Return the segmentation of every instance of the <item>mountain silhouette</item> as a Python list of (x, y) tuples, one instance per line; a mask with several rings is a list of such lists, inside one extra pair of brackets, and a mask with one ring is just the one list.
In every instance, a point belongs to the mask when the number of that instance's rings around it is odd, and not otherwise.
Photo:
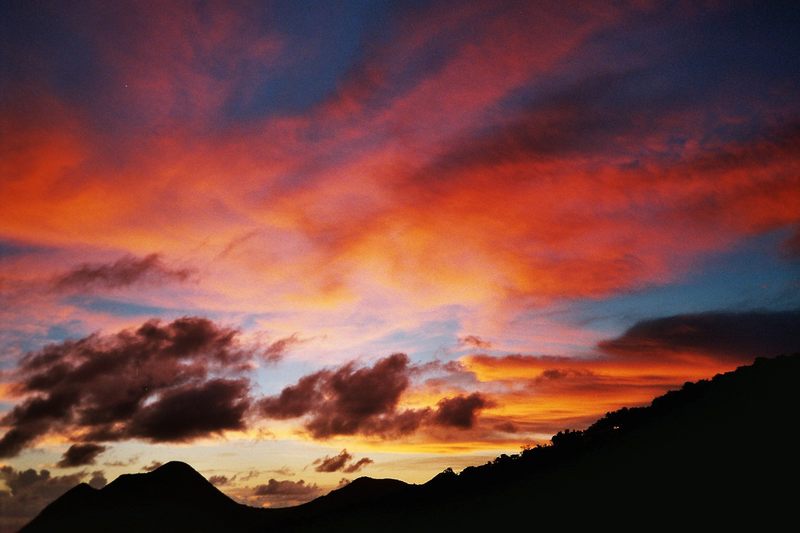
[(769, 359), (756, 359), (753, 365), (687, 385), (657, 398), (648, 407), (624, 408), (608, 414), (583, 431), (563, 431), (553, 436), (551, 445), (534, 447), (512, 455), (502, 455), (484, 466), (468, 467), (458, 475), (449, 468), (423, 485), (410, 485), (397, 480), (360, 478), (309, 503), (286, 509), (257, 509), (238, 504), (219, 491), (185, 463), (171, 462), (149, 473), (124, 475), (99, 491), (81, 483), (45, 508), (23, 531), (265, 531), (451, 531), (532, 530), (544, 527), (572, 529), (606, 527), (643, 530), (662, 529), (745, 527), (775, 529), (794, 520), (795, 496), (800, 463), (796, 428), (800, 403), (800, 354)]
[(95, 489), (84, 483), (73, 488), (43, 510), (23, 531), (98, 531), (102, 529), (126, 531), (212, 531), (224, 531), (231, 523), (244, 528), (248, 508), (237, 503), (221, 492), (190, 466), (181, 462), (170, 462), (149, 473), (121, 475), (102, 489)]

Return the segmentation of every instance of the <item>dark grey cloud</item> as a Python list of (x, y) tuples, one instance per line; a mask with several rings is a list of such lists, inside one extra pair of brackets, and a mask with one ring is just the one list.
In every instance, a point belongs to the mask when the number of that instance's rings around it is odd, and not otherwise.
[(307, 416), (305, 426), (314, 438), (325, 438), (337, 435), (365, 434), (386, 436), (407, 434), (417, 429), (427, 414), (427, 410), (398, 410), (397, 405), (401, 394), (409, 387), (411, 367), (407, 355), (398, 353), (379, 360), (371, 367), (358, 368), (352, 362), (334, 370), (323, 370), (303, 377), (294, 385), (284, 388), (279, 395), (267, 397), (259, 401), (258, 406), (261, 413), (268, 418), (285, 419)]
[(311, 483), (307, 483), (303, 480), (296, 481), (269, 479), (268, 483), (255, 486), (252, 490), (252, 494), (257, 497), (262, 502), (267, 504), (272, 507), (281, 507), (292, 506), (307, 502), (319, 496), (324, 492), (315, 484)]
[(348, 465), (343, 469), (343, 472), (348, 473), (354, 473), (358, 471), (364, 467), (370, 464), (374, 463), (374, 461), (368, 457), (364, 457), (355, 462)]
[(302, 377), (295, 385), (285, 387), (279, 395), (266, 397), (259, 401), (258, 405), (262, 413), (269, 418), (284, 420), (302, 416), (312, 411), (316, 405), (322, 401), (322, 395), (318, 388), (321, 381), (330, 373), (323, 371)]
[(131, 457), (126, 460), (122, 460), (104, 461), (103, 466), (118, 467), (130, 466), (139, 460), (139, 455), (136, 455)]
[(334, 456), (328, 456), (315, 460), (312, 464), (317, 465), (314, 469), (318, 472), (335, 472), (343, 469), (348, 461), (349, 461), (354, 457), (344, 448), (340, 453)]
[(126, 435), (132, 437), (142, 437), (155, 442), (167, 441), (171, 442), (184, 441), (224, 431), (245, 429), (244, 415), (251, 403), (248, 397), (249, 382), (245, 379), (214, 379), (198, 385), (190, 384), (164, 392), (159, 399), (136, 412), (126, 427)]
[[(405, 354), (397, 353), (377, 361), (372, 367), (358, 367), (352, 362), (335, 369), (326, 369), (300, 378), (296, 384), (283, 389), (280, 394), (261, 399), (256, 407), (266, 418), (285, 419), (306, 417), (305, 427), (313, 437), (322, 439), (338, 435), (374, 435), (388, 438), (412, 433), (423, 425), (444, 426), (465, 429), (473, 427), (479, 410), (492, 404), (479, 393), (442, 399), (435, 409), (399, 409), (398, 403), (401, 396), (411, 385), (411, 377), (439, 372), (462, 377), (463, 367), (457, 364), (435, 362), (417, 366), (412, 365)], [(434, 382), (429, 378), (425, 384), (430, 385)]]
[[(0, 424), (8, 429), (0, 438), (0, 457), (12, 457), (48, 433), (77, 434), (81, 441), (60, 464), (81, 464), (71, 457), (89, 449), (90, 444), (138, 438), (153, 442), (183, 442), (232, 430), (245, 430), (253, 413), (274, 419), (303, 418), (304, 427), (312, 437), (323, 439), (338, 435), (373, 435), (385, 438), (409, 434), (427, 423), (467, 428), (472, 423), (468, 411), (481, 409), (474, 398), (442, 400), (436, 412), (431, 409), (402, 409), (397, 406), (402, 394), (411, 386), (411, 379), (431, 372), (450, 375), (461, 371), (454, 364), (412, 365), (407, 355), (398, 353), (378, 360), (371, 366), (359, 366), (354, 362), (306, 375), (276, 395), (252, 400), (248, 376), (256, 359), (265, 356), (257, 349), (245, 347), (238, 341), (238, 331), (198, 317), (185, 317), (166, 323), (151, 319), (138, 327), (107, 335), (93, 334), (79, 340), (67, 340), (24, 355), (15, 371), (10, 373), (12, 393), (23, 399), (0, 419)], [(290, 336), (269, 352), (276, 355), (294, 341)]]
[(439, 401), (436, 410), (431, 419), (432, 423), (442, 426), (446, 426), (464, 429), (468, 429), (474, 426), (477, 416), (478, 411), (494, 404), (480, 393), (474, 393), (467, 396), (462, 395), (450, 398), (446, 398)]
[(730, 312), (715, 311), (695, 314), (683, 314), (640, 321), (616, 338), (600, 342), (597, 348), (608, 354), (621, 357), (637, 357), (660, 356), (688, 352), (724, 359), (748, 361), (758, 356), (773, 356), (784, 353), (794, 353), (800, 351), (800, 310), (783, 311), (764, 311)]
[(153, 441), (184, 441), (230, 429), (244, 428), (244, 415), (249, 406), (249, 382), (237, 375), (248, 370), (255, 353), (238, 343), (236, 330), (218, 325), (204, 318), (184, 317), (169, 323), (151, 320), (137, 328), (110, 335), (92, 335), (76, 341), (68, 340), (26, 355), (12, 375), (14, 392), (26, 398), (0, 419), (0, 424), (9, 428), (0, 440), (0, 457), (11, 457), (45, 433), (81, 429), (86, 441), (102, 442), (130, 438), (140, 438)]
[(95, 471), (91, 473), (91, 477), (88, 483), (91, 486), (96, 489), (101, 489), (107, 484), (107, 480), (105, 476), (103, 471)]
[(194, 271), (186, 268), (178, 269), (168, 267), (164, 262), (160, 254), (151, 254), (141, 258), (129, 255), (124, 256), (112, 263), (98, 264), (83, 264), (70, 271), (58, 276), (54, 281), (54, 285), (57, 290), (68, 291), (66, 290), (109, 289), (122, 288), (141, 283), (157, 284), (172, 281), (184, 282), (194, 275)]
[(1, 466), (0, 471), (0, 478), (8, 488), (8, 491), (0, 490), (0, 531), (16, 531), (29, 521), (48, 504), (82, 481), (87, 474), (82, 472), (61, 476), (54, 476), (47, 470), (37, 471), (33, 469), (17, 470), (10, 466)]
[(352, 463), (353, 456), (344, 448), (340, 453), (334, 456), (327, 456), (315, 460), (312, 464), (316, 465), (315, 470), (318, 472), (324, 472), (328, 473), (340, 471), (348, 473), (352, 473), (356, 472), (367, 465), (373, 463), (372, 459), (365, 457)]
[(304, 480), (295, 481), (287, 480), (278, 481), (272, 477), (267, 484), (262, 484), (255, 487), (253, 492), (257, 495), (274, 495), (278, 494), (285, 495), (304, 495), (320, 491), (316, 484), (306, 484)]
[(154, 460), (152, 462), (147, 465), (142, 466), (141, 470), (148, 472), (151, 472), (157, 469), (162, 466), (163, 466), (163, 462)]
[(87, 443), (83, 444), (72, 444), (64, 453), (61, 460), (56, 465), (61, 468), (66, 468), (94, 464), (96, 458), (108, 448), (108, 447), (93, 443)]

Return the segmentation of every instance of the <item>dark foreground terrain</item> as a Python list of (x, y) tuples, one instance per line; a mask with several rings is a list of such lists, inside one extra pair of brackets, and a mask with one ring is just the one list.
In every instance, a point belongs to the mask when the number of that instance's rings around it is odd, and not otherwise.
[(550, 446), (534, 448), (517, 455), (500, 457), (485, 466), (467, 468), (458, 475), (447, 470), (424, 485), (409, 485), (397, 480), (361, 478), (308, 504), (286, 509), (258, 509), (236, 504), (185, 463), (171, 462), (147, 474), (123, 475), (99, 491), (81, 483), (44, 509), (23, 531), (28, 532), (86, 531), (142, 531), (150, 533), (165, 531), (530, 531), (555, 528), (568, 531), (607, 528), (638, 530), (749, 528), (764, 531), (795, 528), (799, 503), (798, 415), (800, 404), (800, 354), (772, 359), (757, 359), (754, 364), (709, 380), (690, 384), (655, 399), (649, 407), (623, 409), (606, 415), (586, 430), (556, 434)]

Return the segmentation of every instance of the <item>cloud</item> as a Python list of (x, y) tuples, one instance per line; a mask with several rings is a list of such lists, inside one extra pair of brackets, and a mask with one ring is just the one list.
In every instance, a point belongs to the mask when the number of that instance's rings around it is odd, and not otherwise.
[(344, 448), (338, 455), (332, 456), (327, 456), (315, 460), (312, 464), (317, 465), (314, 471), (327, 473), (341, 471), (348, 473), (352, 473), (356, 472), (367, 465), (373, 463), (372, 459), (366, 457), (354, 462), (350, 462), (353, 458), (352, 454), (348, 453)]
[[(474, 385), (474, 375), (465, 371), (465, 367), (458, 362), (412, 365), (407, 355), (397, 353), (376, 361), (372, 367), (357, 367), (353, 361), (335, 369), (326, 369), (301, 377), (296, 384), (284, 388), (280, 394), (263, 398), (256, 403), (257, 410), (266, 418), (285, 419), (305, 417), (304, 427), (314, 439), (325, 439), (338, 435), (359, 435), (386, 438), (408, 435), (422, 428), (435, 426), (462, 429), (472, 429), (479, 410), (493, 405), (492, 401), (478, 393), (439, 399), (435, 410), (430, 407), (400, 408), (401, 395), (412, 391), (411, 377), (435, 372), (444, 373), (444, 378), (426, 380), (424, 385), (430, 389), (447, 388), (448, 376), (452, 376), (455, 381), (463, 381), (469, 373), (469, 384)], [(350, 459), (345, 450), (337, 456), (324, 458), (338, 466)]]
[(0, 440), (0, 457), (13, 456), (39, 437), (53, 431), (77, 433), (83, 441), (109, 441), (130, 438), (142, 438), (153, 441), (182, 441), (244, 427), (244, 414), (249, 406), (247, 379), (220, 377), (246, 371), (255, 353), (239, 344), (236, 330), (220, 326), (204, 318), (185, 317), (167, 323), (151, 320), (134, 329), (107, 335), (94, 334), (77, 341), (68, 340), (25, 355), (12, 375), (14, 392), (23, 398), (0, 422), (9, 428)]
[(509, 421), (502, 422), (498, 423), (493, 428), (499, 431), (506, 433), (517, 433), (519, 430), (518, 426), (513, 423)]
[[(442, 288), (431, 288), (431, 295), (444, 291), (443, 301), (465, 301), (468, 294), (481, 301), (493, 301), (497, 294), (506, 295), (506, 306), (553, 298), (603, 296), (650, 284), (666, 284), (687, 271), (690, 258), (733, 246), (740, 238), (795, 223), (800, 202), (798, 179), (788, 178), (799, 159), (790, 148), (797, 145), (798, 134), (789, 128), (774, 134), (762, 131), (743, 140), (730, 141), (697, 153), (672, 154), (669, 139), (678, 116), (685, 117), (687, 130), (701, 129), (702, 113), (660, 110), (661, 114), (606, 110), (630, 123), (630, 130), (598, 127), (588, 130), (580, 125), (587, 119), (604, 125), (603, 115), (587, 116), (571, 103), (566, 109), (537, 109), (525, 126), (489, 132), (490, 140), (454, 142), (453, 154), (407, 179), (401, 189), (408, 204), (399, 203), (374, 226), (376, 232), (402, 219), (395, 237), (397, 254), (381, 250), (379, 236), (362, 235), (363, 242), (376, 244), (357, 246), (362, 262), (367, 254), (385, 254), (369, 260), (388, 265), (395, 278), (413, 286), (421, 272), (442, 282)], [(598, 151), (586, 149), (573, 138), (590, 133)], [(664, 124), (649, 137), (638, 130), (655, 122)], [(638, 84), (637, 78), (628, 76), (621, 87)], [(603, 185), (598, 184), (594, 169), (602, 169)], [(396, 273), (399, 264), (415, 271)], [(480, 287), (474, 287), (473, 279), (486, 280)], [(459, 225), (448, 225), (448, 220), (459, 219)], [(666, 252), (679, 248), (680, 255)], [(558, 141), (558, 146), (541, 145)], [(591, 102), (591, 93), (582, 97)]]
[[(582, 427), (604, 413), (626, 405), (638, 405), (649, 401), (669, 388), (678, 386), (688, 379), (706, 377), (726, 368), (724, 364), (706, 361), (634, 361), (620, 364), (615, 357), (561, 357), (520, 354), (511, 354), (504, 356), (472, 355), (462, 358), (463, 365), (473, 373), (483, 389), (489, 391), (483, 395), (497, 406), (488, 414), (482, 415), (482, 424), (475, 424), (473, 431), (479, 431), (478, 439), (506, 441), (511, 437), (520, 438), (544, 439), (566, 427)], [(470, 404), (461, 404), (462, 409), (453, 409), (453, 422), (461, 421), (461, 431), (467, 431)]]
[(351, 362), (335, 370), (323, 370), (303, 377), (294, 385), (284, 388), (279, 395), (267, 397), (258, 402), (259, 411), (267, 418), (286, 419), (307, 416), (304, 426), (314, 438), (325, 438), (337, 435), (352, 435), (356, 434), (385, 436), (411, 433), (418, 428), (426, 414), (425, 410), (398, 410), (397, 406), (401, 395), (410, 385), (409, 373), (410, 369), (408, 356), (398, 353), (379, 360), (371, 367), (358, 368)]
[(269, 344), (262, 352), (262, 356), (265, 361), (272, 363), (278, 362), (284, 357), (286, 353), (292, 346), (304, 342), (295, 334), (275, 341)]
[(190, 269), (172, 269), (165, 265), (160, 254), (151, 254), (141, 258), (129, 255), (123, 257), (112, 263), (102, 264), (84, 264), (56, 278), (54, 283), (57, 290), (84, 290), (96, 288), (109, 289), (124, 288), (135, 284), (146, 283), (153, 284), (174, 281), (182, 282), (188, 280), (195, 272)]
[[(663, 105), (653, 106), (656, 92), (623, 101), (616, 101), (613, 97), (618, 91), (623, 90), (643, 76), (643, 71), (594, 73), (570, 85), (560, 86), (553, 92), (537, 95), (526, 108), (515, 114), (512, 120), (467, 138), (454, 140), (446, 151), (420, 171), (419, 178), (434, 175), (440, 179), (457, 178), (465, 171), (536, 159), (555, 159), (565, 156), (585, 157), (589, 153), (609, 149), (622, 138), (637, 134), (642, 135), (647, 131), (640, 119), (647, 116), (651, 123), (667, 113), (666, 101), (657, 102)], [(621, 112), (621, 106), (627, 106), (626, 113)]]
[(306, 484), (304, 480), (295, 481), (287, 480), (279, 481), (271, 477), (268, 483), (256, 486), (253, 492), (257, 495), (303, 495), (313, 493), (319, 490), (316, 484)]
[(468, 335), (464, 337), (458, 339), (460, 346), (468, 346), (479, 349), (490, 349), (492, 346), (491, 342), (484, 340), (477, 336), (473, 335)]
[(213, 475), (208, 478), (208, 481), (215, 486), (223, 486), (229, 484), (236, 476), (232, 478), (228, 478), (227, 476), (221, 475)]
[(259, 497), (258, 500), (263, 505), (271, 507), (282, 507), (298, 505), (311, 500), (321, 495), (323, 491), (315, 484), (307, 483), (303, 480), (296, 481), (286, 480), (278, 480), (270, 478), (267, 484), (258, 485), (252, 489), (253, 496)]
[(147, 465), (142, 466), (141, 470), (148, 472), (154, 471), (155, 470), (162, 466), (163, 466), (163, 462), (154, 460), (152, 462)]
[[(0, 490), (0, 529), (7, 531), (17, 530), (31, 519), (47, 505), (80, 482), (86, 475), (85, 471), (63, 476), (52, 476), (48, 470), (37, 471), (33, 469), (17, 470), (10, 466), (1, 466), (0, 471), (0, 479), (8, 486), (9, 492)], [(96, 472), (91, 476), (95, 478)]]
[(322, 401), (322, 396), (317, 390), (319, 382), (325, 377), (329, 375), (329, 372), (324, 371), (301, 377), (296, 385), (285, 387), (278, 396), (267, 397), (259, 401), (258, 405), (263, 414), (270, 418), (283, 420), (302, 416), (314, 409), (317, 404)]
[(72, 444), (64, 453), (61, 460), (57, 463), (57, 467), (64, 468), (94, 464), (96, 457), (108, 449), (107, 447), (93, 443), (87, 443), (83, 444)]
[(140, 409), (128, 422), (126, 435), (130, 437), (140, 437), (156, 442), (171, 442), (184, 441), (221, 432), (225, 430), (240, 430), (245, 428), (244, 415), (251, 403), (248, 397), (249, 382), (245, 379), (232, 380), (224, 379), (214, 379), (199, 385), (187, 385), (164, 392), (158, 400)]
[(129, 466), (133, 464), (138, 461), (140, 455), (136, 455), (131, 457), (126, 460), (121, 460), (109, 461), (103, 462), (104, 466), (114, 467), (118, 467)]
[(318, 472), (335, 472), (343, 469), (348, 461), (352, 460), (352, 455), (347, 452), (344, 448), (338, 455), (331, 457), (326, 455), (324, 458), (316, 459), (312, 464), (318, 465), (314, 469)]
[(95, 471), (91, 473), (91, 477), (88, 483), (91, 486), (96, 489), (100, 489), (104, 487), (107, 483), (107, 479), (106, 479), (103, 471)]
[(264, 472), (277, 474), (283, 476), (294, 476), (295, 472), (287, 466), (285, 466), (278, 469), (268, 470)]
[(739, 361), (748, 361), (757, 356), (772, 356), (800, 351), (800, 310), (785, 311), (713, 312), (676, 315), (641, 321), (635, 324), (618, 337), (598, 343), (598, 348), (605, 353), (619, 357), (667, 357), (682, 354), (699, 354), (711, 357)]
[(595, 354), (581, 357), (511, 354), (503, 356), (467, 355), (460, 362), (490, 392), (487, 397), (499, 405), (486, 420), (495, 431), (503, 433), (531, 433), (548, 435), (566, 427), (580, 427), (603, 413), (625, 406), (645, 404), (656, 396), (689, 380), (699, 379), (730, 370), (759, 356), (772, 356), (800, 351), (800, 335), (794, 331), (800, 320), (800, 311), (753, 311), (736, 312), (717, 311), (661, 317), (637, 322), (619, 337), (599, 342)]
[[(800, 196), (795, 68), (776, 68), (775, 56), (795, 62), (785, 24), (740, 7), (708, 8), (698, 14), (642, 2), (589, 5), (483, 2), (453, 8), (432, 4), (399, 7), (382, 20), (376, 39), (366, 38), (350, 73), (324, 76), (336, 87), (307, 105), (274, 110), (281, 98), (264, 98), (264, 71), (278, 88), (285, 67), (295, 76), (309, 61), (296, 62), (285, 40), (302, 42), (309, 58), (326, 51), (291, 28), (266, 28), (239, 6), (175, 3), (154, 17), (139, 5), (126, 10), (101, 7), (87, 20), (87, 11), (42, 7), (48, 38), (11, 39), (15, 73), (0, 113), (3, 131), (14, 131), (13, 143), (3, 143), (1, 198), (4, 238), (61, 248), (72, 258), (40, 261), (49, 268), (61, 261), (62, 282), (74, 291), (180, 280), (179, 269), (149, 251), (157, 250), (215, 270), (202, 292), (160, 295), (161, 301), (190, 302), (205, 308), (262, 311), (266, 300), (291, 333), (299, 322), (323, 322), (332, 342), (355, 354), (375, 323), (421, 323), (436, 308), (437, 319), (468, 321), (481, 333), (511, 319), (503, 312), (572, 298), (604, 296), (679, 280), (709, 255), (730, 249), (747, 236), (797, 225)], [(82, 378), (75, 361), (54, 362), (36, 377), (55, 384), (21, 391), (19, 410), (4, 416), (0, 453), (14, 453), (48, 433), (129, 438), (128, 427), (138, 412), (137, 432), (145, 438), (168, 438), (157, 422), (178, 413), (180, 398), (221, 398), (224, 412), (216, 428), (237, 427), (240, 404), (223, 392), (236, 390), (232, 367), (192, 355), (170, 370), (170, 358), (156, 348), (158, 362), (134, 363), (123, 353), (121, 367), (107, 371), (121, 381)], [(472, 360), (482, 377), (495, 373), (503, 386), (514, 387), (517, 375), (537, 376), (523, 386), (565, 394), (581, 386), (593, 391), (607, 386), (641, 390), (680, 381), (699, 364), (676, 366), (665, 349), (660, 364), (631, 362), (626, 375), (612, 357), (580, 363), (525, 359)], [(410, 432), (428, 413), (380, 404), (378, 415), (349, 408), (330, 384), (333, 371), (302, 380), (262, 405), (271, 418), (303, 418), (315, 435)], [(125, 249), (134, 254), (118, 261), (67, 268), (87, 249)], [(74, 317), (74, 310), (32, 304), (24, 327), (46, 331), (43, 316)], [(50, 52), (65, 35), (88, 51), (77, 66)], [(636, 338), (609, 340), (604, 349), (629, 352)], [(575, 404), (557, 403), (566, 413), (586, 408), (588, 395), (575, 394)], [(263, 354), (273, 362), (286, 352), (281, 338)], [(109, 351), (95, 340), (73, 350), (102, 354)], [(20, 306), (0, 304), (6, 316), (26, 311)], [(177, 439), (189, 438), (202, 428), (183, 428)], [(4, 270), (3, 290), (16, 284)], [(552, 331), (561, 343), (582, 343)], [(541, 395), (530, 409), (546, 409)], [(82, 318), (93, 328), (99, 315)]]
[(462, 395), (451, 398), (446, 398), (439, 401), (431, 420), (434, 424), (464, 429), (468, 429), (473, 427), (476, 420), (477, 412), (481, 409), (492, 406), (494, 404), (480, 393), (474, 393), (467, 396)]
[[(113, 100), (92, 110), (123, 123), (103, 132), (65, 95), (53, 94), (49, 106), (37, 106), (32, 92), (20, 85), (25, 109), (42, 107), (34, 116), (18, 111), (8, 131), (20, 132), (13, 176), (0, 198), (14, 237), (134, 248), (155, 242), (168, 251), (209, 234), (214, 256), (236, 238), (279, 226), (283, 250), (249, 256), (230, 271), (219, 297), (233, 285), (256, 301), (268, 293), (283, 302), (303, 284), (316, 304), (331, 290), (367, 300), (363, 286), (382, 285), (419, 300), (459, 305), (519, 299), (603, 295), (676, 278), (687, 258), (726, 248), (743, 235), (797, 221), (796, 158), (786, 143), (752, 149), (745, 133), (758, 132), (776, 111), (787, 121), (796, 115), (774, 96), (788, 80), (751, 63), (704, 68), (722, 42), (697, 30), (698, 18), (676, 10), (637, 7), (487, 6), (477, 4), (449, 11), (438, 6), (410, 8), (390, 21), (392, 40), (367, 40), (363, 56), (322, 105), (256, 120), (252, 127), (208, 131), (208, 125), (229, 124), (226, 109), (243, 94), (259, 93), (256, 73), (280, 55), (282, 32), (263, 32), (244, 10), (213, 8), (201, 14), (190, 6), (169, 8), (162, 23), (149, 20), (139, 9), (127, 15), (137, 24), (122, 24), (113, 10), (100, 17), (117, 30), (77, 24), (98, 53), (89, 55), (110, 90), (95, 92)], [(667, 36), (679, 31), (695, 54), (680, 57), (655, 34), (642, 38), (642, 11), (657, 11)], [(729, 76), (762, 81), (732, 101), (719, 100), (731, 85)], [(683, 74), (706, 73), (688, 84), (672, 75), (671, 68), (689, 63)], [(737, 152), (750, 153), (748, 167), (719, 164)], [(258, 186), (274, 191), (261, 204), (250, 201)], [(103, 112), (109, 108), (148, 110), (133, 117)], [(96, 169), (97, 178), (73, 179), (84, 167)], [(269, 149), (252, 150), (266, 136), (274, 140)], [(152, 41), (171, 53), (155, 56), (149, 47)], [(696, 156), (719, 151), (715, 165)], [(122, 34), (129, 47), (107, 46)], [(252, 272), (258, 271), (263, 292), (254, 288)], [(637, 54), (619, 54), (618, 49), (637, 49)], [(128, 134), (148, 143), (128, 143)], [(236, 59), (217, 54), (235, 50)], [(270, 221), (254, 229), (252, 220)], [(633, 32), (638, 46), (627, 46)], [(762, 171), (751, 163), (767, 161)], [(427, 116), (426, 126), (412, 117)], [(43, 65), (55, 61), (42, 53)], [(705, 17), (721, 16), (712, 8)]]
[(369, 464), (375, 463), (372, 459), (365, 457), (347, 466), (343, 470), (343, 472), (348, 473), (354, 473), (358, 471)]

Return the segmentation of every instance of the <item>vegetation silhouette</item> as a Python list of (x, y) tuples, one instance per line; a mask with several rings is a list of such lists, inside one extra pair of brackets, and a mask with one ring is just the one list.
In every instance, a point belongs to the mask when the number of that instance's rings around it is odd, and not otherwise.
[(423, 485), (410, 485), (397, 480), (362, 478), (306, 504), (286, 509), (258, 509), (240, 505), (221, 493), (188, 465), (174, 461), (146, 474), (123, 475), (100, 491), (81, 483), (44, 509), (23, 531), (264, 531), (447, 531), (528, 530), (551, 526), (569, 530), (608, 527), (618, 529), (657, 530), (679, 528), (755, 527), (762, 530), (793, 522), (796, 504), (795, 489), (800, 467), (796, 426), (800, 404), (800, 354), (757, 360), (751, 365), (692, 384), (654, 399), (650, 406), (622, 409), (609, 413), (583, 431), (562, 431), (553, 436), (551, 445), (530, 447), (517, 454), (502, 455), (485, 465), (465, 468), (459, 475), (449, 468)]

